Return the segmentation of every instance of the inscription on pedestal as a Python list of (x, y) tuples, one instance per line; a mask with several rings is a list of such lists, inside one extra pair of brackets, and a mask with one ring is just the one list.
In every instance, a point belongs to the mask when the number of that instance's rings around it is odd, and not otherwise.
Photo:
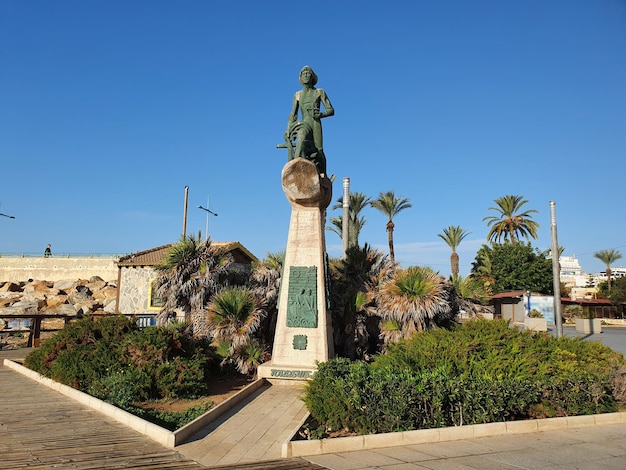
[(288, 294), (287, 311), (287, 327), (316, 328), (318, 323), (317, 304), (317, 267), (313, 266), (308, 267), (298, 266), (292, 266), (290, 269)]
[(312, 373), (311, 371), (295, 370), (291, 370), (271, 369), (270, 376), (280, 378), (287, 378), (306, 379), (311, 377)]

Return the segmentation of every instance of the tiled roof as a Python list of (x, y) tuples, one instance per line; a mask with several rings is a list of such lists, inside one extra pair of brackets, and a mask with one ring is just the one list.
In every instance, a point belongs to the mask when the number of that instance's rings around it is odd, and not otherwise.
[(513, 298), (518, 298), (524, 295), (526, 293), (523, 291), (510, 291), (508, 292), (502, 292), (494, 295), (489, 299)]
[[(117, 265), (120, 266), (155, 266), (161, 264), (172, 244), (169, 244), (134, 253), (119, 258)], [(230, 252), (238, 249), (251, 261), (257, 261), (257, 258), (238, 242), (211, 242), (211, 247), (217, 249), (223, 250), (225, 252)]]
[(134, 253), (119, 258), (118, 263), (117, 261), (118, 266), (154, 266), (162, 263), (163, 260), (172, 244), (169, 244)]

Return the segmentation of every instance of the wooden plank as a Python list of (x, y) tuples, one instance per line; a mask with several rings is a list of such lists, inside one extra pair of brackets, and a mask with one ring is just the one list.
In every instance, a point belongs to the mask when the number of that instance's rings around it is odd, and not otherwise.
[[(6, 367), (0, 366), (0, 457), (2, 470), (29, 468), (34, 469), (67, 468), (83, 470), (90, 469), (113, 469), (126, 468), (142, 470), (155, 469), (200, 469), (207, 468), (171, 449), (165, 447), (109, 418), (17, 373)], [(6, 356), (15, 357), (24, 353), (0, 351), (0, 365)]]

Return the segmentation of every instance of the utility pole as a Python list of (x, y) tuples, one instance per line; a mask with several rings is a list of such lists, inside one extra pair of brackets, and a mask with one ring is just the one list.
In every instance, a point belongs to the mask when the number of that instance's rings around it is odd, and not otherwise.
[(184, 204), (183, 225), (182, 238), (185, 239), (186, 237), (187, 214), (188, 198), (188, 196), (189, 186), (185, 186)]
[(556, 336), (559, 337), (563, 336), (562, 315), (562, 309), (560, 289), (560, 282), (559, 249), (557, 235), (556, 213), (555, 202), (550, 200), (551, 230), (552, 243), (551, 250), (552, 258), (553, 278), (554, 304)]
[(349, 210), (350, 184), (350, 180), (348, 177), (344, 177), (343, 182), (343, 201), (342, 206), (343, 210), (342, 223), (342, 247), (343, 253), (342, 257), (344, 260), (347, 258), (347, 254), (349, 235)]

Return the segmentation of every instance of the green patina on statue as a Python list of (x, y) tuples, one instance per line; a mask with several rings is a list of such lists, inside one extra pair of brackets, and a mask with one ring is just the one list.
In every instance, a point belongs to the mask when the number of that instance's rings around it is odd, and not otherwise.
[[(326, 174), (326, 159), (323, 148), (323, 140), (321, 119), (334, 115), (334, 109), (325, 91), (314, 87), (319, 79), (310, 66), (304, 66), (300, 72), (299, 81), (303, 86), (302, 90), (297, 91), (294, 96), (292, 109), (288, 117), (287, 129), (284, 134), (285, 143), (276, 147), (288, 149), (288, 161), (297, 158), (304, 158), (313, 162), (316, 166), (320, 174)], [(301, 120), (298, 120), (298, 110), (301, 115)]]

